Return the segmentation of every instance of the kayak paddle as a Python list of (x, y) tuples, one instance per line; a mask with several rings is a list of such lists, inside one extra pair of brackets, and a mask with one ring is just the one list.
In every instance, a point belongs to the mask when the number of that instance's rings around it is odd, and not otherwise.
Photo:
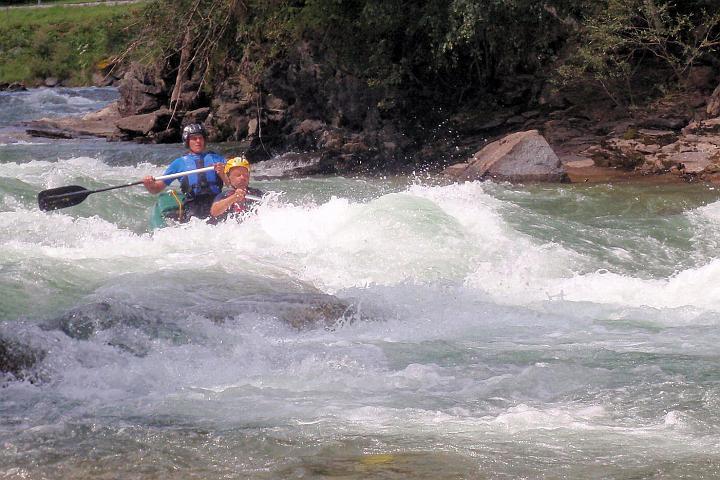
[[(38, 195), (38, 204), (40, 209), (44, 211), (54, 210), (68, 207), (76, 205), (84, 201), (86, 197), (93, 193), (101, 192), (143, 184), (140, 180), (132, 183), (110, 187), (94, 190), (88, 190), (80, 186), (66, 186), (42, 191)], [(213, 170), (215, 168), (212, 166), (163, 176), (155, 177), (155, 180), (160, 180), (173, 179), (192, 174)], [(248, 196), (246, 197), (255, 200), (260, 200), (256, 197)]]

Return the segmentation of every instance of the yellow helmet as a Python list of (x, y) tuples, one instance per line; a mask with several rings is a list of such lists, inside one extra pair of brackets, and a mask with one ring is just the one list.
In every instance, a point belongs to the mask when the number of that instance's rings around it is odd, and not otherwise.
[(250, 164), (247, 159), (243, 156), (234, 157), (229, 159), (226, 163), (224, 169), (226, 175), (232, 168), (237, 167), (245, 167), (249, 172), (250, 168)]

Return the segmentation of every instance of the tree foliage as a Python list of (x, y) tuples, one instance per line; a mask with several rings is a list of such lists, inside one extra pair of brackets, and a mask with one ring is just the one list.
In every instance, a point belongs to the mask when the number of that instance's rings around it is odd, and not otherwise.
[(668, 0), (534, 0), (153, 0), (145, 13), (146, 32), (135, 43), (150, 61), (166, 60), (181, 80), (193, 77), (206, 84), (209, 77), (222, 70), (229, 60), (237, 62), (251, 57), (258, 76), (276, 59), (281, 58), (302, 42), (311, 42), (335, 61), (335, 67), (365, 80), (369, 86), (391, 90), (406, 96), (448, 106), (491, 96), (526, 77), (548, 77), (550, 70), (558, 68), (563, 82), (589, 80), (597, 83), (620, 104), (632, 95), (634, 82), (647, 67), (669, 72), (666, 79), (671, 83), (681, 81), (691, 66), (703, 62), (717, 62), (716, 51), (720, 39), (719, 16), (712, 0), (690, 0), (679, 2)]
[(535, 72), (552, 58), (564, 34), (557, 16), (570, 14), (582, 2), (526, 0), (258, 0), (155, 0), (147, 15), (148, 33), (145, 38), (155, 55), (179, 56), (183, 45), (192, 44), (194, 68), (206, 71), (212, 67), (213, 54), (222, 51), (224, 56), (240, 57), (253, 45), (265, 45), (264, 54), (272, 57), (281, 55), (302, 40), (311, 40), (337, 58), (338, 67), (364, 78), (370, 86), (389, 87), (456, 102), (469, 90), (493, 90), (509, 76)]
[(582, 78), (590, 78), (597, 82), (611, 98), (620, 104), (633, 100), (635, 88), (643, 78), (652, 80), (655, 86), (640, 83), (644, 91), (682, 85), (691, 67), (703, 63), (718, 64), (718, 48), (720, 44), (720, 12), (707, 1), (692, 1), (676, 2), (665, 0), (607, 0), (584, 20), (574, 53), (561, 69), (561, 77), (566, 81)]

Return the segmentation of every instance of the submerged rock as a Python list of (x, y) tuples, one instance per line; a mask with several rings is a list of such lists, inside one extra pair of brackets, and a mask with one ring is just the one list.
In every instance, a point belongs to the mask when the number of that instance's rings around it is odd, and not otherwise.
[(297, 330), (308, 330), (320, 328), (332, 329), (353, 321), (359, 316), (358, 312), (354, 305), (331, 295), (320, 293), (289, 293), (255, 294), (249, 295), (234, 299), (218, 305), (211, 311), (205, 308), (202, 312), (197, 313), (214, 318), (218, 323), (229, 317), (250, 313), (273, 317), (285, 324)]
[[(150, 339), (161, 339), (168, 340), (177, 345), (192, 343), (198, 332), (194, 332), (193, 322), (200, 318), (220, 324), (229, 318), (245, 314), (252, 314), (266, 318), (273, 318), (297, 330), (306, 330), (319, 328), (332, 329), (355, 319), (358, 315), (354, 306), (331, 295), (319, 293), (258, 293), (231, 299), (221, 302), (208, 302), (173, 312), (159, 311), (115, 301), (101, 301), (75, 307), (65, 313), (46, 322), (41, 328), (48, 330), (59, 330), (69, 337), (81, 341), (99, 341), (138, 356), (147, 355), (151, 347)], [(197, 319), (186, 323), (189, 318)]]
[(120, 302), (108, 301), (102, 301), (80, 306), (74, 308), (64, 314), (45, 323), (43, 327), (47, 330), (60, 330), (68, 336), (77, 340), (89, 340), (100, 332), (111, 330), (116, 330), (107, 336), (107, 344), (129, 352), (137, 356), (145, 356), (148, 351), (148, 344), (134, 335), (125, 333), (128, 327), (132, 330), (140, 331), (150, 338), (161, 338), (168, 339), (178, 344), (189, 343), (189, 336), (173, 323), (163, 321), (158, 313), (147, 308), (124, 304)]
[(330, 295), (316, 294), (310, 297), (304, 295), (301, 302), (293, 302), (291, 298), (287, 298), (280, 306), (278, 318), (297, 330), (303, 330), (317, 328), (334, 328), (341, 324), (352, 321), (357, 313), (353, 306), (342, 301)]
[(43, 351), (32, 347), (16, 340), (10, 339), (0, 335), (0, 378), (9, 376), (10, 379), (36, 381), (38, 378), (37, 373), (32, 370), (47, 354)]
[(44, 326), (48, 329), (58, 329), (70, 337), (79, 340), (87, 340), (97, 332), (109, 329), (120, 324), (125, 324), (138, 327), (146, 326), (152, 321), (147, 318), (147, 312), (143, 309), (131, 307), (121, 304), (104, 301), (76, 307), (64, 314), (53, 319)]

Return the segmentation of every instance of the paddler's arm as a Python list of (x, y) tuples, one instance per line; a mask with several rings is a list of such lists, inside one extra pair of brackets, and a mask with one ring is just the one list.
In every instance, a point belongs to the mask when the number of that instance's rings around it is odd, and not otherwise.
[(225, 186), (230, 186), (230, 182), (228, 177), (224, 170), (225, 166), (225, 164), (221, 163), (215, 163), (214, 166), (214, 170), (215, 172), (222, 181)]
[(145, 176), (142, 181), (144, 186), (150, 194), (157, 194), (163, 191), (166, 187), (165, 182), (161, 180), (157, 180), (152, 176)]
[(227, 211), (232, 205), (236, 203), (241, 204), (245, 201), (245, 197), (246, 193), (245, 189), (236, 189), (234, 193), (225, 198), (216, 201), (211, 205), (210, 213), (212, 217), (217, 217), (221, 215)]

